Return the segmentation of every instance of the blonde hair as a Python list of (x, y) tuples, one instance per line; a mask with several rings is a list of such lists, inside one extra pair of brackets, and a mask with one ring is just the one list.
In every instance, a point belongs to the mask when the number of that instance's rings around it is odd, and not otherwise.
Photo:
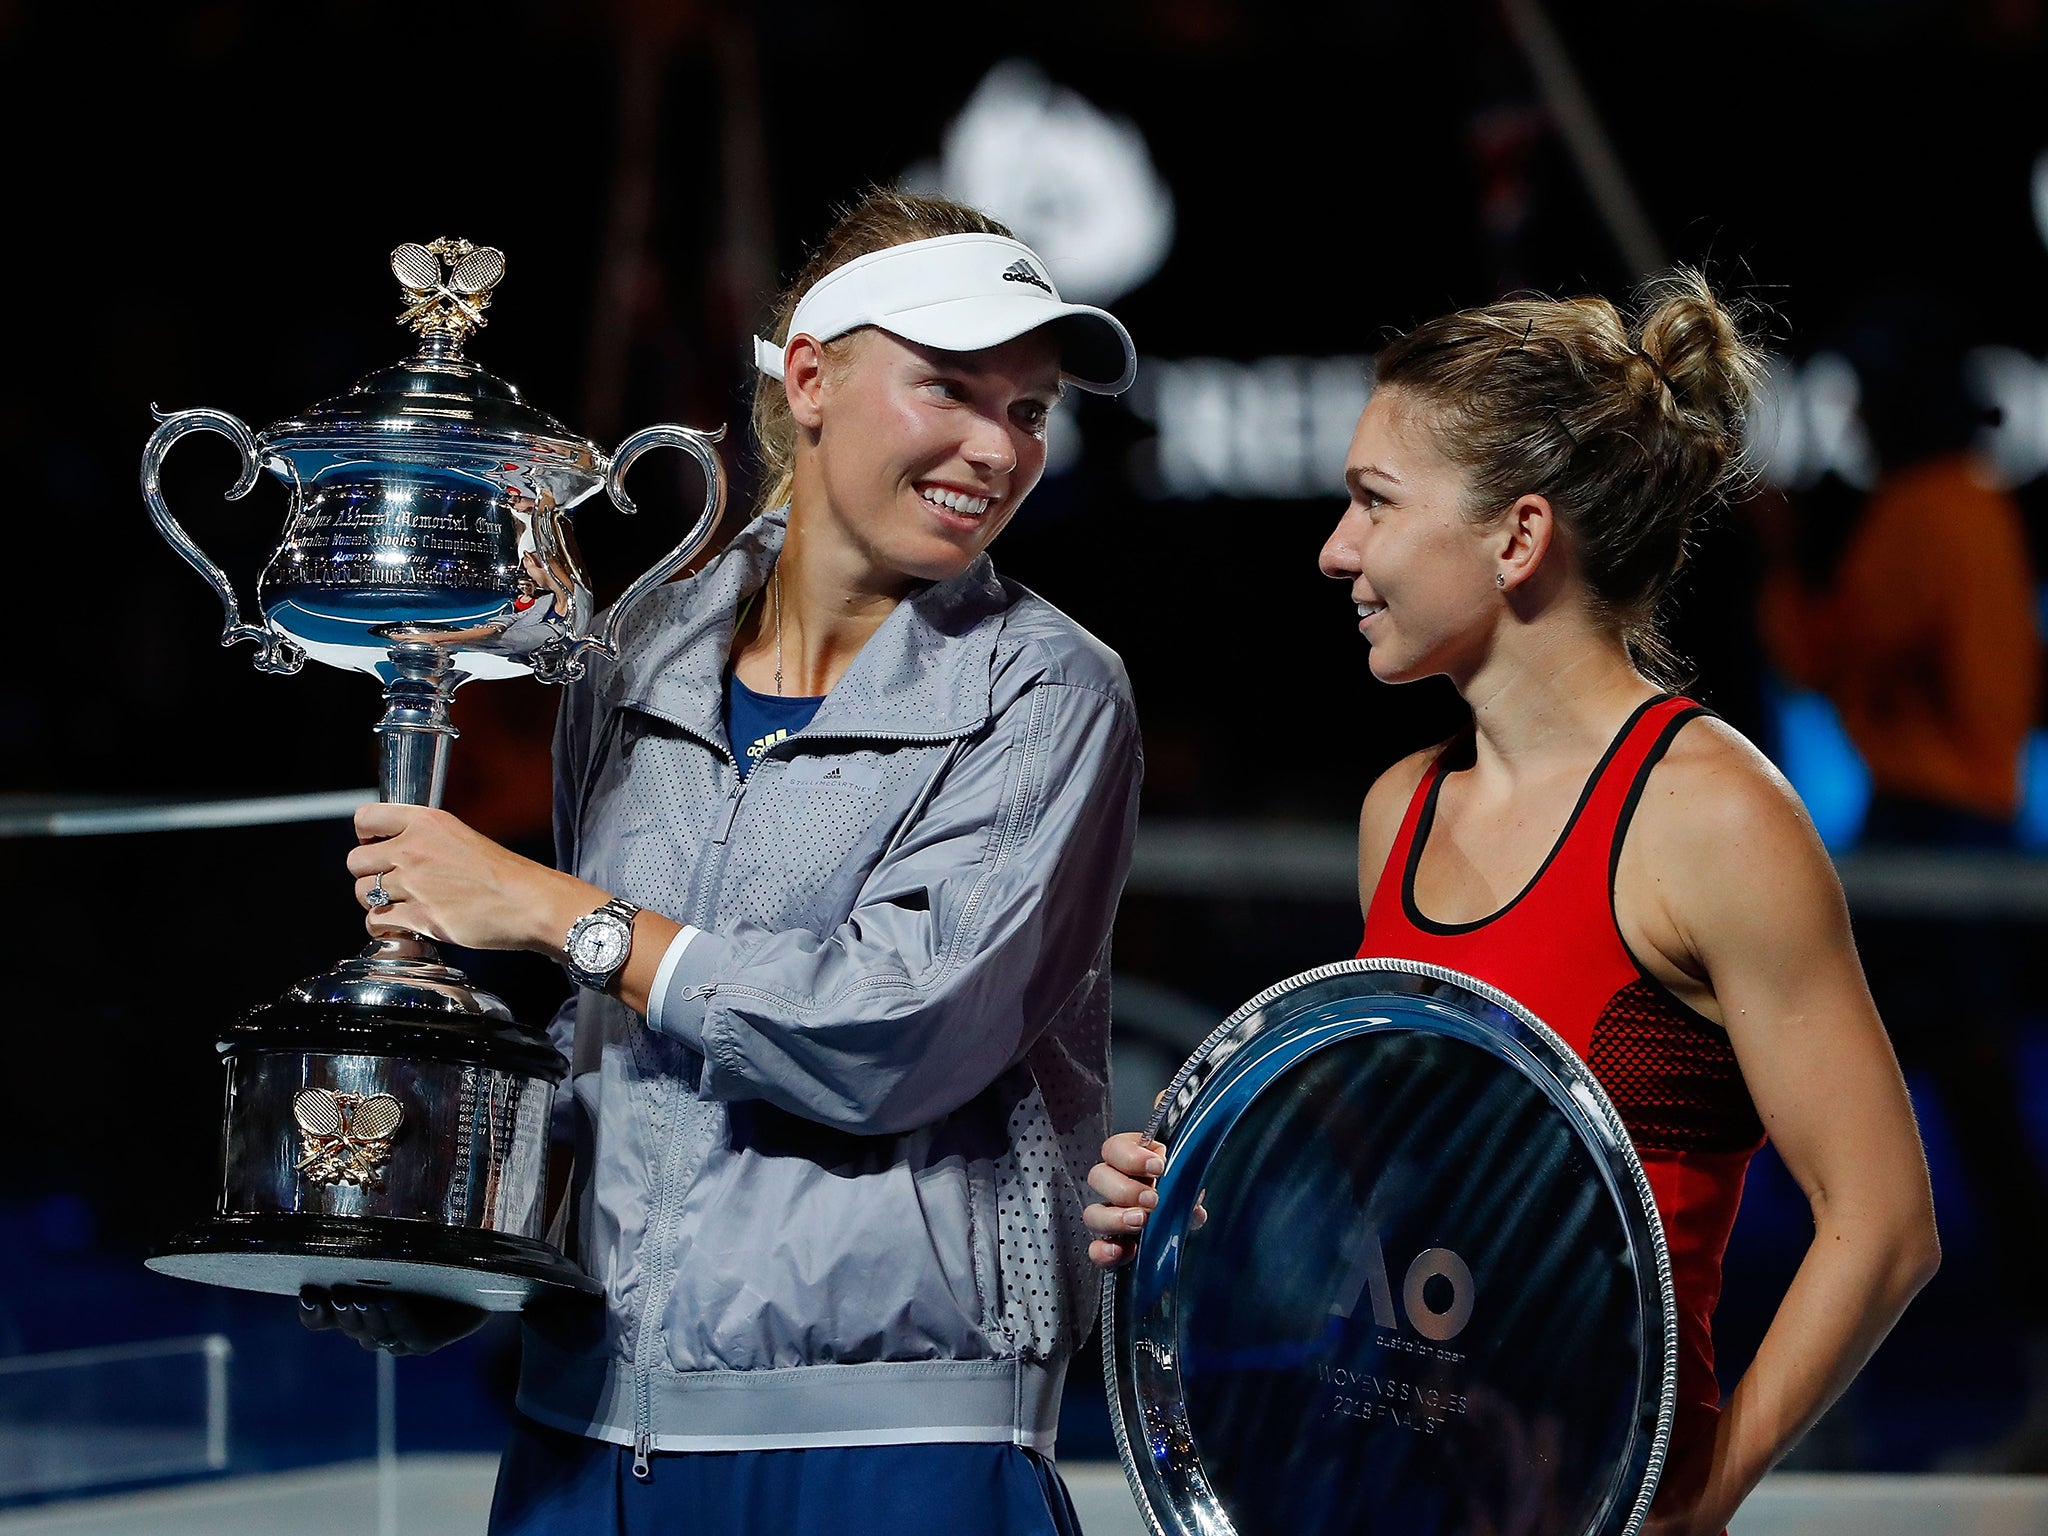
[[(799, 300), (819, 280), (845, 263), (890, 247), (924, 239), (965, 234), (991, 234), (1014, 239), (1008, 227), (973, 208), (947, 199), (876, 187), (839, 212), (827, 235), (810, 253), (793, 282), (777, 297), (768, 338), (778, 345), (787, 344), (789, 323)], [(783, 381), (763, 374), (757, 378), (752, 413), (755, 444), (762, 472), (756, 513), (784, 505), (791, 497), (798, 428), (790, 413)], [(837, 340), (823, 347), (828, 360), (834, 358)]]
[(1490, 521), (1523, 494), (1542, 494), (1554, 507), (1589, 588), (1597, 619), (1620, 635), (1639, 669), (1666, 685), (1678, 682), (1679, 663), (1657, 627), (1657, 607), (1686, 556), (1688, 535), (1699, 512), (1744, 485), (1750, 475), (1742, 454), (1743, 426), (1763, 376), (1763, 355), (1745, 334), (1752, 311), (1722, 304), (1699, 271), (1680, 267), (1644, 285), (1628, 317), (1605, 298), (1514, 299), (1433, 319), (1390, 344), (1377, 358), (1378, 387), (1397, 389), (1430, 406), (1436, 444), (1471, 480), (1470, 517)]

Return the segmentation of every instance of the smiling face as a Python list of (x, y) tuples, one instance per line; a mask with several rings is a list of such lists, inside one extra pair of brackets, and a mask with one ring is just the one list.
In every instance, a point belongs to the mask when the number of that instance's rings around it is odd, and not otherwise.
[(958, 574), (995, 538), (1043, 474), (1048, 415), (1061, 394), (1058, 346), (1043, 329), (979, 352), (957, 353), (922, 347), (871, 327), (844, 338), (810, 383), (801, 367), (791, 377), (791, 408), (806, 430), (797, 455), (795, 499), (804, 515), (818, 514), (856, 549), (878, 579), (941, 581)]
[(1345, 479), (1350, 501), (1317, 561), (1324, 574), (1347, 583), (1359, 613), (1359, 628), (1371, 644), (1371, 670), (1385, 682), (1411, 681), (1443, 672), (1464, 679), (1483, 661), (1502, 604), (1496, 582), (1502, 537), (1495, 524), (1467, 517), (1468, 479), (1435, 447), (1426, 407), (1391, 388), (1374, 393), (1361, 417), (1346, 458)]

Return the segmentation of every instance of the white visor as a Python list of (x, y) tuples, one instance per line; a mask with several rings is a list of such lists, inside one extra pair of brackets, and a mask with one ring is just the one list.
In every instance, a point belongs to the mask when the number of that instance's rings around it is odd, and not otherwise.
[[(1136, 353), (1125, 327), (1104, 309), (1061, 301), (1039, 257), (1021, 242), (993, 235), (967, 234), (913, 241), (859, 257), (831, 271), (803, 294), (792, 317), (788, 334), (826, 342), (870, 324), (916, 344), (960, 353), (993, 347), (1042, 326), (1056, 326), (1063, 375), (1079, 389), (1113, 395), (1128, 388), (1136, 374)], [(786, 347), (755, 337), (756, 367), (773, 378), (783, 378)]]

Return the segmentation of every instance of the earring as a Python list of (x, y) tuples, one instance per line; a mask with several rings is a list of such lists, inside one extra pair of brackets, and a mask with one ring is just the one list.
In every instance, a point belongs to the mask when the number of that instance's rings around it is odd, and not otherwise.
[(1497, 588), (1504, 589), (1505, 585), (1505, 578), (1504, 573), (1496, 572), (1496, 584)]

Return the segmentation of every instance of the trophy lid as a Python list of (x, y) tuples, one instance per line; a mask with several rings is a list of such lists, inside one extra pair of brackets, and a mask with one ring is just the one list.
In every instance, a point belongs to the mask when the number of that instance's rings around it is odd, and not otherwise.
[(476, 1066), (559, 1082), (567, 1075), (569, 1065), (543, 1032), (505, 1018), (434, 1013), (399, 1004), (378, 1007), (309, 997), (296, 988), (284, 996), (249, 1010), (219, 1030), (216, 1048), (224, 1057), (267, 1052), (356, 1056), (397, 1056), (412, 1060)]
[(397, 319), (421, 336), (421, 347), (410, 360), (369, 373), (349, 391), (266, 428), (258, 440), (263, 450), (284, 453), (341, 450), (360, 453), (401, 448), (409, 454), (440, 449), (457, 456), (490, 447), (562, 459), (598, 475), (604, 462), (601, 449), (525, 399), (514, 385), (462, 356), (466, 337), (487, 324), (484, 313), (506, 268), (501, 251), (445, 237), (428, 245), (406, 244), (394, 250), (391, 263), (407, 302)]

